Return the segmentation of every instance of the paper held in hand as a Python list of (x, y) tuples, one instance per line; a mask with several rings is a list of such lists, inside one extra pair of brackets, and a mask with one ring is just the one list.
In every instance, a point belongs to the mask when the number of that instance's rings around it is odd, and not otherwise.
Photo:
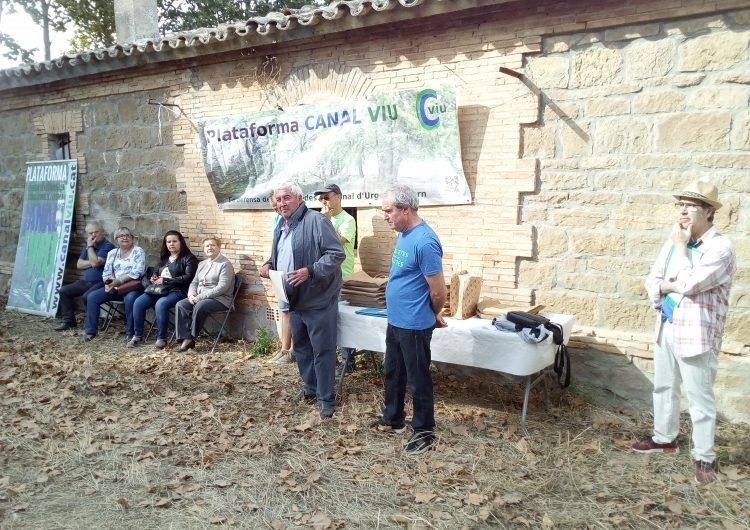
[(279, 302), (289, 303), (289, 301), (286, 293), (285, 286), (285, 280), (286, 273), (282, 271), (273, 270), (269, 270), (269, 275), (275, 296)]

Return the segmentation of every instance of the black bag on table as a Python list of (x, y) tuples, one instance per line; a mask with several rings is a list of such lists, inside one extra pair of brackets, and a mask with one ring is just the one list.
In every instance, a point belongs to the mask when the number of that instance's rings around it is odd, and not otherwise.
[(555, 357), (553, 368), (558, 377), (558, 382), (563, 389), (570, 385), (571, 370), (569, 353), (567, 347), (564, 343), (564, 336), (562, 327), (543, 316), (520, 311), (511, 311), (506, 314), (506, 319), (516, 325), (516, 332), (526, 328), (536, 328), (542, 326), (552, 333), (554, 343), (558, 346)]

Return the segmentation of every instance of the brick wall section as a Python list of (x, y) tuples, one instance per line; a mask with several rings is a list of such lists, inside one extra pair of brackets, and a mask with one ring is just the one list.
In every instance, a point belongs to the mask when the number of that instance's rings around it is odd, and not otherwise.
[[(13, 259), (24, 162), (37, 159), (44, 142), (30, 121), (53, 112), (81, 112), (84, 130), (76, 134), (76, 154), (85, 156), (86, 173), (81, 176), (76, 215), (101, 217), (110, 230), (125, 221), (153, 254), (165, 229), (179, 227), (198, 251), (202, 237), (214, 233), (226, 241), (225, 252), (246, 279), (240, 305), (245, 336), (266, 323), (266, 306), (274, 301), (256, 269), (269, 254), (271, 212), (220, 211), (203, 172), (195, 124), (209, 118), (297, 104), (317, 94), (352, 97), (446, 81), (457, 84), (463, 164), (474, 198), (473, 205), (426, 208), (421, 212), (443, 240), (447, 270), (466, 270), (484, 277), (483, 293), (516, 303), (542, 303), (552, 310), (575, 313), (582, 328), (575, 345), (649, 356), (651, 315), (641, 284), (664, 236), (671, 211), (668, 192), (690, 178), (709, 177), (720, 185), (727, 205), (716, 222), (736, 242), (740, 267), (733, 290), (726, 351), (747, 354), (748, 246), (747, 177), (750, 117), (747, 110), (749, 17), (745, 1), (642, 1), (624, 3), (617, 1), (517, 2), (402, 23), (265, 49), (198, 59), (190, 66), (139, 70), (85, 79), (79, 87), (1, 99), (0, 182), (7, 191), (0, 196), (0, 273), (6, 285)], [(358, 210), (359, 243), (369, 261), (360, 265), (372, 272), (386, 268), (393, 237), (375, 208)], [(146, 103), (150, 98), (181, 105), (182, 115)], [(499, 72), (500, 66), (526, 73), (531, 85)]]

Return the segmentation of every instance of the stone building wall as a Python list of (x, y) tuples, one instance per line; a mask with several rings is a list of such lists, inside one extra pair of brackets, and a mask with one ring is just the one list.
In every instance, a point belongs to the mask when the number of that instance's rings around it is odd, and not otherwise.
[[(219, 210), (202, 167), (196, 125), (205, 119), (298, 104), (317, 96), (353, 97), (447, 81), (457, 85), (462, 158), (474, 201), (472, 205), (423, 208), (421, 212), (444, 241), (446, 271), (467, 270), (484, 278), (483, 294), (519, 304), (542, 303), (550, 310), (575, 314), (579, 324), (574, 344), (581, 351), (623, 353), (649, 366), (651, 313), (641, 285), (674, 216), (670, 192), (693, 178), (707, 178), (719, 185), (725, 205), (716, 222), (735, 242), (739, 262), (725, 344), (735, 374), (750, 371), (748, 326), (749, 182), (747, 177), (750, 115), (748, 111), (750, 11), (745, 1), (573, 1), (563, 3), (523, 1), (354, 31), (201, 58), (168, 69), (147, 66), (121, 74), (82, 79), (80, 85), (0, 98), (0, 184), (5, 191), (0, 194), (0, 288), (6, 289), (14, 257), (24, 162), (44, 158), (43, 117), (59, 112), (80, 113), (82, 126), (76, 133), (75, 155), (84, 158), (75, 218), (101, 217), (109, 230), (128, 222), (152, 255), (164, 230), (177, 227), (190, 237), (196, 252), (204, 235), (216, 234), (226, 242), (225, 252), (245, 279), (233, 332), (251, 337), (258, 326), (273, 328), (273, 296), (257, 270), (269, 253), (272, 212)], [(382, 258), (360, 263), (367, 271), (385, 268), (393, 238), (377, 208), (358, 209), (359, 248), (378, 249)], [(149, 106), (149, 99), (179, 105), (182, 113), (172, 114), (176, 107)], [(427, 14), (429, 2), (414, 11)], [(739, 417), (750, 418), (746, 405)]]

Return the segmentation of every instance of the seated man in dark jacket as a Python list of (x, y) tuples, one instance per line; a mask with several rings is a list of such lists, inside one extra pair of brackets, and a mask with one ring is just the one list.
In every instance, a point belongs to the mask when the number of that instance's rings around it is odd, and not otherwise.
[(75, 298), (82, 297), (84, 308), (89, 293), (103, 287), (102, 275), (108, 252), (116, 247), (105, 238), (105, 231), (100, 222), (92, 220), (87, 223), (85, 228), (87, 237), (86, 245), (77, 261), (76, 268), (83, 271), (83, 278), (69, 284), (64, 285), (60, 290), (60, 311), (63, 322), (54, 330), (63, 331), (76, 327), (75, 308)]
[(275, 189), (274, 199), (283, 218), (275, 228), (271, 257), (261, 268), (260, 275), (269, 278), (269, 270), (283, 271), (290, 308), (290, 318), (295, 357), (304, 386), (297, 396), (300, 400), (311, 401), (317, 399), (322, 418), (330, 418), (334, 412), (334, 396), (339, 292), (342, 284), (341, 265), (345, 257), (343, 248), (330, 220), (320, 213), (308, 209), (303, 201), (301, 189), (292, 183)]

